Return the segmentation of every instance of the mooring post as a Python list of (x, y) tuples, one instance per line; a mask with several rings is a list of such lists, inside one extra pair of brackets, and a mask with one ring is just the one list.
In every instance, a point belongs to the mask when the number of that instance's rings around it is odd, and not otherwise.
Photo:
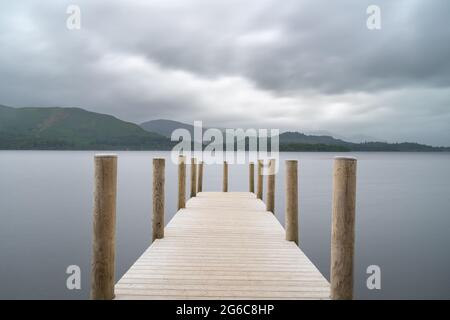
[(178, 210), (184, 208), (185, 208), (186, 196), (186, 157), (181, 155), (179, 156), (178, 173)]
[(298, 164), (297, 160), (285, 160), (285, 176), (286, 200), (285, 219), (286, 241), (294, 241), (298, 246)]
[(275, 159), (270, 159), (269, 161), (269, 165), (267, 179), (267, 193), (266, 206), (266, 210), (270, 212), (275, 213), (275, 171), (276, 173), (275, 166)]
[(223, 166), (223, 192), (228, 192), (228, 165), (227, 161), (224, 161)]
[(199, 161), (198, 166), (198, 177), (197, 190), (198, 194), (200, 192), (202, 192), (203, 173), (203, 161)]
[(116, 214), (117, 176), (117, 155), (96, 155), (94, 162), (95, 170), (94, 193), (93, 220), (93, 246), (91, 266), (91, 299), (98, 300), (110, 300), (114, 298), (115, 268), (115, 236)]
[(254, 164), (255, 163), (251, 162), (249, 164), (249, 192), (253, 193), (255, 192), (254, 187)]
[(190, 196), (191, 198), (196, 196), (197, 190), (196, 182), (197, 178), (196, 165), (196, 160), (195, 158), (191, 158), (191, 185)]
[(164, 217), (165, 195), (164, 184), (165, 186), (165, 159), (158, 159), (154, 158), (153, 161), (153, 204), (152, 227), (152, 242), (156, 239), (162, 239), (164, 236)]
[(258, 160), (257, 175), (257, 198), (262, 200), (263, 198), (263, 160)]
[(355, 230), (355, 210), (356, 188), (356, 174), (357, 162), (355, 158), (338, 157), (334, 159), (333, 182), (333, 196), (332, 219), (331, 250), (331, 299), (340, 300), (349, 300), (353, 298), (353, 264), (354, 252)]

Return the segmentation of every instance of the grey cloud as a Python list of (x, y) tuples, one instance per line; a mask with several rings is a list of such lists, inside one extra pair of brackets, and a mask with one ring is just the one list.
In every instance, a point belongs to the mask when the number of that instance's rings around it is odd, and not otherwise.
[[(156, 118), (169, 118), (187, 121), (202, 119), (216, 126), (276, 126), (282, 129), (329, 130), (345, 135), (359, 133), (373, 135), (386, 140), (404, 140), (450, 145), (449, 119), (450, 89), (450, 30), (447, 26), (450, 3), (445, 0), (423, 1), (368, 1), (364, 0), (326, 1), (287, 0), (227, 1), (129, 1), (106, 0), (48, 1), (1, 2), (0, 7), (0, 103), (16, 106), (79, 106), (98, 112), (110, 113), (124, 119), (138, 122)], [(80, 5), (82, 14), (82, 30), (70, 31), (65, 28), (66, 6), (73, 3)], [(382, 8), (382, 31), (369, 31), (366, 27), (366, 7), (374, 2)], [(345, 117), (329, 116), (327, 107), (342, 99), (351, 109)], [(139, 57), (142, 68), (119, 68), (130, 57)], [(110, 55), (121, 57), (117, 64), (102, 68), (103, 60)], [(240, 104), (225, 111), (224, 101)], [(262, 112), (247, 113), (258, 102)], [(224, 84), (222, 79), (237, 78), (233, 85)], [(280, 103), (280, 98), (293, 99), (288, 103)], [(362, 93), (368, 100), (357, 98)], [(242, 86), (237, 86), (241, 81), (248, 81)]]
[[(100, 24), (93, 29), (103, 34), (111, 33), (109, 40), (113, 46), (146, 53), (150, 58), (167, 67), (187, 70), (207, 76), (217, 76), (227, 74), (243, 74), (265, 89), (283, 93), (308, 89), (329, 93), (352, 91), (373, 91), (409, 86), (448, 86), (450, 82), (450, 63), (447, 58), (450, 54), (450, 29), (446, 28), (450, 3), (444, 0), (428, 2), (394, 1), (376, 1), (382, 8), (383, 30), (376, 32), (367, 30), (365, 9), (373, 1), (336, 1), (330, 2), (287, 0), (282, 2), (268, 1), (249, 1), (244, 4), (240, 1), (215, 2), (197, 1), (197, 6), (155, 6), (145, 10), (139, 7), (127, 8), (126, 4), (121, 5), (121, 10), (106, 12)], [(280, 37), (270, 42), (245, 46), (238, 43), (240, 37), (265, 31), (278, 30)], [(111, 24), (109, 18), (116, 22)]]

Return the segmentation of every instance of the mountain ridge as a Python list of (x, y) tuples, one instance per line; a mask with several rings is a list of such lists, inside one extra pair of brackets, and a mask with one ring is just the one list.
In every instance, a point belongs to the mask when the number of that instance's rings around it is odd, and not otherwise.
[[(170, 134), (174, 129), (183, 128), (193, 133), (193, 126), (182, 122), (164, 119), (153, 120), (145, 122), (140, 125), (122, 120), (111, 115), (93, 112), (78, 107), (18, 108), (0, 105), (0, 149), (7, 150), (149, 150), (170, 150), (177, 142), (170, 141)], [(289, 131), (279, 135), (280, 151), (450, 151), (450, 147), (434, 147), (411, 142), (399, 143), (373, 142), (357, 143), (349, 142), (326, 135), (308, 135), (303, 133)]]
[(5, 149), (114, 149), (125, 149), (168, 148), (171, 140), (155, 133), (149, 133), (134, 123), (123, 121), (113, 116), (89, 111), (76, 107), (22, 108), (17, 108), (2, 106), (0, 110), (0, 148)]
[[(287, 131), (279, 134), (280, 151), (362, 151), (412, 151), (416, 152), (431, 151), (450, 151), (450, 147), (436, 147), (412, 142), (394, 143), (390, 143), (382, 141), (351, 142), (336, 138), (330, 135), (319, 135), (307, 134), (299, 132)], [(168, 121), (165, 119), (153, 120), (145, 122), (145, 129), (164, 135), (164, 131), (159, 131), (159, 122)], [(170, 123), (173, 128), (183, 127), (193, 134), (193, 126), (182, 122), (170, 120)], [(205, 131), (207, 128), (203, 128)]]

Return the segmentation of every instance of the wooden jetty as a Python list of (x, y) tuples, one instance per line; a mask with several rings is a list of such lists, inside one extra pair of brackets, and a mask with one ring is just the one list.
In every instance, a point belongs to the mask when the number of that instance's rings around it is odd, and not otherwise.
[(335, 158), (332, 224), (331, 267), (331, 285), (300, 249), (298, 245), (298, 189), (297, 160), (286, 161), (286, 231), (273, 214), (275, 207), (275, 172), (268, 174), (267, 181), (266, 205), (262, 200), (262, 162), (258, 161), (258, 192), (254, 195), (254, 163), (249, 165), (249, 192), (228, 192), (228, 164), (224, 162), (223, 192), (201, 192), (203, 175), (203, 163), (191, 159), (191, 197), (186, 203), (186, 159), (180, 156), (179, 169), (178, 212), (164, 228), (164, 177), (165, 159), (153, 159), (153, 214), (152, 218), (153, 242), (116, 284), (114, 278), (114, 253), (116, 178), (117, 162), (116, 156), (100, 155), (95, 158), (94, 234), (91, 289), (91, 299), (289, 299), (351, 299), (353, 292), (353, 263), (356, 167), (356, 161), (351, 158)]

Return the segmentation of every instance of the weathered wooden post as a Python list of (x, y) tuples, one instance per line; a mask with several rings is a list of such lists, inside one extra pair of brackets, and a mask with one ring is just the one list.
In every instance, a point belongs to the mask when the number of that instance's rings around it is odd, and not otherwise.
[(349, 300), (353, 298), (353, 265), (355, 232), (355, 208), (356, 186), (356, 174), (357, 162), (355, 158), (337, 157), (334, 161), (333, 184), (332, 232), (331, 239), (331, 298), (337, 300)]
[(93, 222), (93, 246), (91, 266), (91, 299), (100, 300), (109, 300), (114, 298), (115, 268), (115, 236), (116, 214), (117, 174), (117, 155), (96, 155), (94, 162), (95, 170), (94, 193)]
[(197, 190), (198, 194), (200, 192), (202, 192), (203, 173), (203, 161), (199, 161), (198, 166), (198, 177)]
[(197, 189), (196, 182), (197, 178), (196, 167), (196, 160), (195, 158), (191, 158), (191, 185), (190, 196), (191, 198), (196, 196)]
[(297, 160), (285, 160), (285, 174), (286, 200), (285, 219), (286, 241), (294, 241), (298, 246), (298, 164)]
[(258, 160), (257, 175), (257, 198), (262, 200), (263, 198), (263, 160)]
[(228, 165), (227, 161), (224, 161), (223, 166), (223, 192), (228, 192)]
[(186, 157), (181, 155), (179, 156), (178, 175), (178, 210), (184, 208), (185, 208), (186, 196)]
[(267, 192), (266, 207), (267, 211), (274, 213), (275, 213), (274, 208), (275, 210), (275, 159), (270, 159), (269, 162), (269, 171), (267, 177)]
[(255, 163), (251, 162), (249, 164), (249, 192), (253, 193), (255, 192), (254, 187), (254, 164)]
[(165, 186), (165, 159), (153, 159), (153, 204), (152, 227), (152, 242), (156, 239), (162, 239), (164, 236), (164, 217), (165, 195), (164, 184)]

